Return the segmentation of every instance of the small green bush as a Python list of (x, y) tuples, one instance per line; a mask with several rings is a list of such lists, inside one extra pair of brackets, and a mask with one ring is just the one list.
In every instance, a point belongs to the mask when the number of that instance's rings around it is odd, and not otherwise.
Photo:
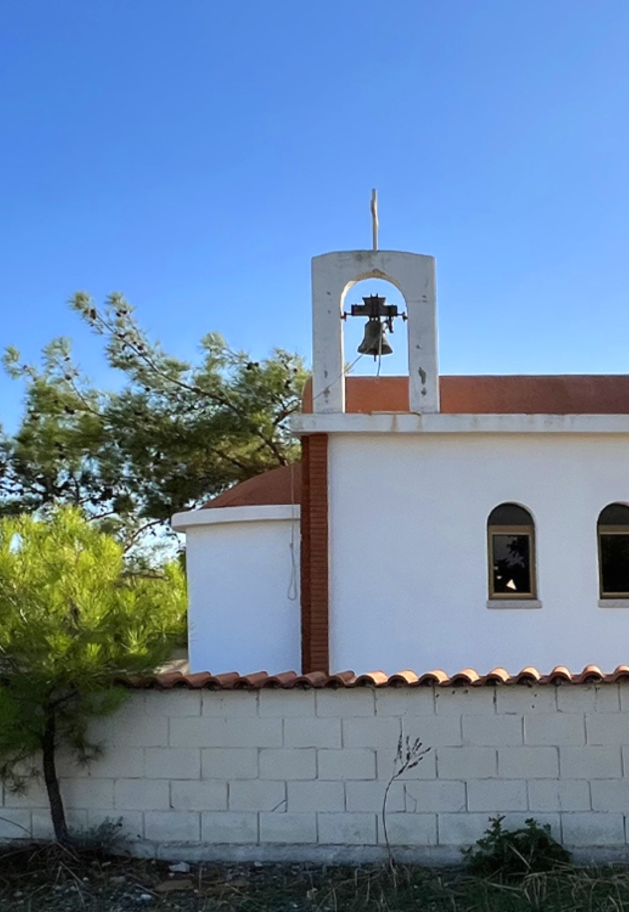
[(541, 826), (532, 818), (527, 819), (523, 828), (507, 830), (502, 827), (503, 815), (492, 819), (483, 837), (478, 840), (475, 847), (470, 848), (465, 851), (468, 873), (481, 877), (500, 875), (506, 878), (523, 876), (528, 874), (546, 872), (570, 863), (570, 854), (553, 838), (548, 824)]

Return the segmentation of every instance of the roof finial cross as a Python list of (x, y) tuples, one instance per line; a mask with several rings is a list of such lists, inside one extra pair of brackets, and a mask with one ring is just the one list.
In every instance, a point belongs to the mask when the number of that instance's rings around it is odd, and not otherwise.
[(377, 189), (372, 189), (371, 200), (372, 228), (372, 235), (373, 251), (378, 251), (378, 233), (379, 229), (378, 208), (378, 196)]

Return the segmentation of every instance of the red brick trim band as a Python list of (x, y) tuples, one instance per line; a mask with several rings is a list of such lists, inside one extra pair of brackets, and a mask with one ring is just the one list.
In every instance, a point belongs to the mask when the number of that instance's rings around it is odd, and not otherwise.
[(301, 621), (302, 643), (302, 674), (317, 672), (329, 673), (329, 588), (328, 539), (328, 437), (324, 434), (315, 434), (302, 437), (301, 556)]

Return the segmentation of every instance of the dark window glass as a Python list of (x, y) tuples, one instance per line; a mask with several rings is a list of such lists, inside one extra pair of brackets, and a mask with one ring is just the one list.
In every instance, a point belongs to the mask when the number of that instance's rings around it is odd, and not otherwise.
[(599, 526), (612, 525), (625, 525), (629, 526), (629, 507), (623, 504), (615, 503), (607, 506), (601, 513), (598, 520)]
[(601, 586), (603, 595), (625, 595), (629, 593), (629, 534), (600, 533)]
[(491, 534), (493, 561), (492, 571), (493, 575), (493, 594), (532, 594), (531, 555), (531, 538), (529, 534), (512, 534), (500, 532)]
[(520, 526), (533, 526), (533, 521), (531, 515), (525, 508), (513, 503), (504, 503), (493, 509), (488, 518), (488, 525), (501, 526), (511, 525)]
[(629, 508), (626, 504), (618, 503), (608, 504), (601, 512), (598, 521), (599, 557), (600, 593), (601, 598), (629, 597)]

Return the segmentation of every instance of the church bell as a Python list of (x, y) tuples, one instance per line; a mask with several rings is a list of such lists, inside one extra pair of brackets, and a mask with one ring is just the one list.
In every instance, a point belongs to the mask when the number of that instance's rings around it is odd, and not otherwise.
[(365, 331), (363, 340), (357, 350), (360, 354), (373, 355), (374, 360), (383, 355), (391, 354), (393, 350), (388, 341), (385, 331), (384, 325), (379, 317), (371, 317), (365, 325)]

